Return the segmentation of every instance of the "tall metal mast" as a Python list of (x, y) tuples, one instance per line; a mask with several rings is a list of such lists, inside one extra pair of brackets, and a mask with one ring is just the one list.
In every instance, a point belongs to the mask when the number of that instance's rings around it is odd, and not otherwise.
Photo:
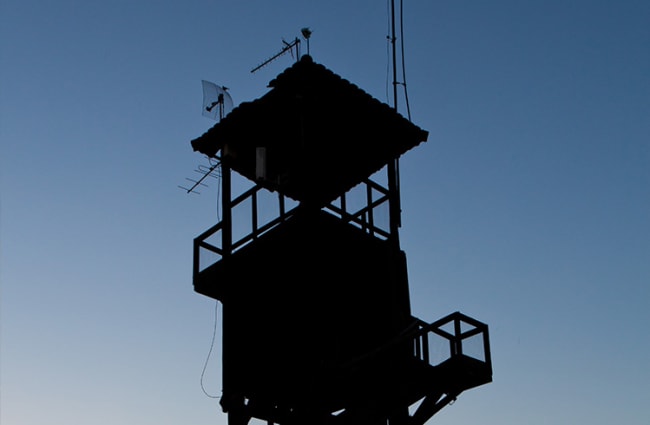
[[(388, 176), (388, 185), (392, 198), (390, 204), (390, 233), (395, 244), (399, 247), (399, 237), (398, 230), (401, 225), (401, 206), (399, 182), (399, 166), (398, 159), (396, 158), (388, 164), (387, 172)], [(391, 0), (391, 33), (390, 40), (392, 44), (393, 96), (393, 107), (397, 112), (397, 71), (395, 20), (395, 1)]]

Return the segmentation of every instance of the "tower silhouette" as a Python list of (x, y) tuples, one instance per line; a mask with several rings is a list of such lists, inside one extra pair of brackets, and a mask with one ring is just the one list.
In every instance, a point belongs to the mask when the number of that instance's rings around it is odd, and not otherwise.
[[(427, 139), (429, 134), (386, 105), (305, 55), (269, 83), (270, 92), (251, 102), (243, 103), (191, 144), (195, 150), (221, 161), (221, 220), (194, 240), (193, 280), (195, 291), (223, 303), (223, 391), (221, 403), (231, 425), (245, 425), (252, 417), (279, 424), (421, 425), (463, 391), (492, 381), (488, 326), (457, 311), (430, 324), (411, 315), (406, 256), (399, 244), (400, 216), (398, 158)], [(233, 198), (233, 171), (250, 181), (250, 188)]]

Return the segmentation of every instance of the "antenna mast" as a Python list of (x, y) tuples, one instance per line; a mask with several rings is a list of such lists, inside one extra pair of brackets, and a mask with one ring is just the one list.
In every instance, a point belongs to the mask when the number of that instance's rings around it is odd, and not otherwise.
[[(401, 225), (401, 200), (399, 178), (399, 163), (397, 158), (387, 163), (387, 174), (389, 190), (392, 195), (391, 203), (389, 203), (390, 225), (390, 232), (397, 246), (399, 246), (399, 235), (398, 230)], [(391, 31), (390, 40), (392, 44), (392, 59), (393, 81), (393, 107), (397, 113), (397, 87), (396, 54), (395, 15), (395, 1), (391, 0)]]
[(391, 0), (391, 34), (390, 39), (392, 46), (392, 63), (393, 79), (392, 83), (393, 87), (393, 106), (396, 111), (398, 110), (397, 101), (398, 100), (397, 93), (397, 58), (396, 36), (395, 17), (395, 0)]

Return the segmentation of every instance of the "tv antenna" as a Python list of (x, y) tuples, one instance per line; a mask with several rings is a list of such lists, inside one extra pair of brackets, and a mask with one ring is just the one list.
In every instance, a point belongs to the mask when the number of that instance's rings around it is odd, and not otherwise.
[(219, 171), (219, 167), (221, 163), (218, 158), (215, 160), (208, 157), (209, 165), (199, 165), (194, 171), (202, 175), (198, 180), (187, 178), (185, 179), (193, 184), (188, 188), (180, 185), (178, 187), (182, 189), (188, 193), (201, 194), (196, 190), (199, 186), (208, 188), (208, 185), (204, 182), (208, 177), (216, 179), (220, 178)]
[(295, 47), (296, 56), (296, 60), (298, 60), (300, 55), (299, 51), (300, 39), (296, 37), (292, 42), (288, 42), (282, 39), (284, 46), (280, 51), (257, 66), (250, 71), (253, 73), (265, 66), (274, 60), (287, 53), (287, 52), (291, 52), (293, 57), (293, 50)]

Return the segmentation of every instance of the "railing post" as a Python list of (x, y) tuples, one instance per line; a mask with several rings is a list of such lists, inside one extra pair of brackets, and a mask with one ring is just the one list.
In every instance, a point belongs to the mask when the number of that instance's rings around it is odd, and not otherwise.
[(424, 361), (428, 364), (430, 364), (429, 342), (429, 332), (426, 332), (422, 334), (422, 356)]
[(231, 185), (231, 168), (222, 162), (221, 166), (222, 170), (221, 182), (222, 186), (221, 194), (222, 194), (222, 206), (223, 211), (222, 214), (223, 218), (222, 240), (223, 257), (229, 257), (232, 252), (232, 218)]
[(200, 269), (200, 248), (199, 243), (196, 238), (195, 240), (194, 238), (193, 245), (193, 279), (196, 280), (198, 276)]
[(366, 181), (366, 199), (368, 211), (368, 215), (367, 217), (369, 228), (369, 233), (374, 236), (374, 209), (372, 206), (372, 187)]
[(489, 338), (489, 334), (487, 325), (486, 324), (483, 330), (483, 343), (484, 351), (485, 363), (489, 366), (490, 372), (491, 374), (492, 372), (492, 367), (491, 356)]
[(400, 202), (398, 169), (397, 168), (398, 160), (394, 159), (389, 162), (387, 166), (388, 187), (389, 193), (389, 225), (391, 238), (397, 247), (400, 247), (398, 230), (401, 225), (401, 211)]
[(281, 221), (284, 221), (285, 217), (285, 202), (284, 195), (283, 195), (279, 193), (278, 194), (279, 209)]
[(253, 239), (257, 239), (258, 233), (258, 209), (257, 196), (258, 190), (256, 189), (252, 194), (251, 205), (252, 203), (251, 209), (252, 207), (252, 234)]
[(454, 332), (455, 350), (454, 355), (462, 355), (462, 340), (461, 335), (462, 331), (461, 326), (461, 321), (460, 317), (456, 316), (454, 319)]

